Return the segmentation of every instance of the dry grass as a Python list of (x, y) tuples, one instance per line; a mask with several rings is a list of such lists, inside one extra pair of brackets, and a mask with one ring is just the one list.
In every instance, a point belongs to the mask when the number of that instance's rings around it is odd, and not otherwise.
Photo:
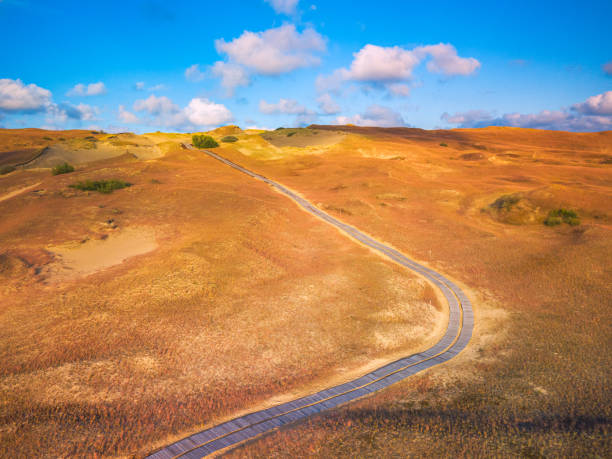
[[(170, 441), (246, 408), (269, 403), (280, 393), (289, 396), (324, 387), (341, 373), (354, 371), (370, 363), (425, 348), (440, 335), (447, 316), (423, 281), (352, 242), (263, 185), (199, 153), (174, 148), (164, 157), (146, 162), (123, 156), (81, 166), (72, 174), (52, 176), (46, 170), (18, 171), (0, 178), (0, 197), (35, 183), (33, 187), (0, 202), (0, 376), (0, 457), (139, 456)], [(74, 190), (68, 186), (78, 180), (98, 180), (110, 177), (131, 182), (133, 186), (107, 194)], [(152, 134), (156, 142), (177, 142), (184, 138)], [(131, 252), (134, 237), (145, 249)]]
[[(235, 153), (232, 159), (289, 186), (326, 209), (342, 209), (342, 219), (455, 277), (474, 289), (477, 329), (471, 345), (459, 358), (367, 399), (249, 444), (228, 455), (232, 457), (294, 457), (296, 452), (309, 457), (493, 457), (606, 457), (612, 448), (612, 413), (610, 380), (612, 321), (612, 266), (611, 259), (612, 171), (602, 160), (612, 152), (612, 133), (576, 134), (502, 128), (427, 132), (408, 129), (345, 128), (353, 134), (324, 155), (311, 156), (307, 147), (299, 159), (293, 153), (284, 160), (263, 160)], [(551, 209), (572, 208), (581, 216), (581, 225), (548, 227), (541, 223)], [(514, 214), (503, 215), (487, 210), (500, 196), (519, 195), (523, 201)], [(480, 152), (486, 159), (466, 162), (460, 155)]]

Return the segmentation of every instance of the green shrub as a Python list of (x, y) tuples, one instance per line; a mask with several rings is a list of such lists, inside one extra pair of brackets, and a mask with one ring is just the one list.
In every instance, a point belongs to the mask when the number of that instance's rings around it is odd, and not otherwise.
[(64, 162), (64, 163), (56, 165), (56, 166), (52, 168), (52, 173), (53, 175), (57, 175), (74, 172), (74, 167), (66, 162)]
[(504, 195), (499, 198), (490, 205), (491, 207), (499, 210), (503, 209), (509, 211), (516, 204), (520, 201), (520, 196), (516, 195)]
[(439, 144), (439, 145), (443, 147), (447, 147), (449, 146), (445, 143), (443, 142)]
[(234, 136), (230, 135), (226, 136), (221, 139), (221, 142), (232, 143), (238, 141), (238, 138)]
[(564, 223), (574, 226), (580, 225), (580, 219), (576, 212), (572, 210), (561, 208), (549, 211), (547, 218), (544, 220), (544, 224), (548, 226), (555, 226)]
[(214, 148), (220, 146), (211, 136), (207, 135), (193, 135), (192, 138), (193, 145), (197, 148)]
[(279, 127), (275, 129), (277, 131), (285, 129), (284, 127)]
[(50, 141), (53, 140), (53, 139), (47, 136), (43, 137), (43, 141), (44, 140)]
[(558, 217), (554, 217), (549, 215), (544, 221), (544, 224), (547, 226), (556, 226), (561, 224), (562, 223), (562, 219)]
[(68, 185), (72, 188), (78, 189), (84, 191), (95, 191), (106, 194), (110, 193), (114, 190), (129, 187), (133, 184), (120, 180), (114, 179), (109, 180), (104, 180), (94, 181), (88, 180), (84, 181), (80, 181), (74, 184)]
[(290, 137), (296, 134), (296, 131), (292, 131), (292, 132), (287, 133), (287, 137)]
[(12, 166), (3, 166), (1, 167), (0, 168), (0, 175), (4, 175), (14, 171), (16, 167)]

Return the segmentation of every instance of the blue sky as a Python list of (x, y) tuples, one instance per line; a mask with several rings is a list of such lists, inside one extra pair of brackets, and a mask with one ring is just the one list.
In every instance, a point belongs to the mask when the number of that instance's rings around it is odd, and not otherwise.
[(120, 2), (0, 0), (0, 127), (94, 128), (109, 131), (199, 131), (230, 123), (267, 128), (306, 125), (311, 123), (412, 126), (426, 129), (502, 125), (583, 131), (612, 130), (612, 1), (562, 2), (465, 2), (252, 0), (234, 2), (137, 0)]

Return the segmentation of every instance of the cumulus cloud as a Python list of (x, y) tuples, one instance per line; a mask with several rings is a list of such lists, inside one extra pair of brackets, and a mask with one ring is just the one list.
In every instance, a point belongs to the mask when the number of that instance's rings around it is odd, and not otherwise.
[[(133, 107), (135, 111), (146, 112), (153, 118), (146, 121), (149, 125), (160, 125), (182, 129), (212, 127), (221, 125), (233, 121), (233, 116), (231, 111), (221, 104), (218, 104), (204, 98), (195, 98), (191, 100), (187, 106), (182, 109), (170, 99), (164, 96), (159, 97), (152, 95), (146, 99), (136, 100)], [(131, 122), (126, 119), (125, 122)]]
[(99, 108), (88, 105), (83, 103), (76, 105), (72, 105), (67, 103), (63, 103), (58, 105), (59, 110), (64, 112), (68, 118), (79, 120), (95, 120), (99, 112)]
[(34, 84), (25, 85), (20, 79), (15, 80), (9, 79), (0, 79), (0, 111), (11, 112), (31, 113), (44, 111), (48, 110), (51, 103), (52, 92), (48, 90), (40, 87)]
[(126, 123), (137, 123), (140, 121), (138, 117), (134, 114), (125, 109), (124, 105), (119, 105), (118, 110), (118, 117), (121, 122)]
[(469, 111), (456, 113), (452, 115), (446, 112), (441, 115), (441, 120), (445, 121), (451, 124), (457, 124), (462, 126), (460, 127), (474, 126), (479, 124), (483, 122), (487, 122), (494, 118), (494, 114), (488, 111), (482, 110), (471, 110)]
[(261, 100), (259, 104), (259, 108), (262, 113), (267, 114), (276, 114), (280, 113), (285, 114), (304, 114), (310, 111), (304, 106), (300, 104), (295, 100), (291, 99), (285, 99), (281, 98), (278, 103), (275, 104), (266, 102), (265, 100)]
[(295, 115), (295, 125), (301, 126), (314, 123), (317, 119), (317, 115), (315, 112), (300, 104), (296, 100), (290, 99), (285, 99), (281, 98), (278, 103), (269, 103), (264, 100), (261, 100), (259, 106), (260, 111), (265, 114), (282, 114)]
[(602, 67), (602, 68), (604, 72), (607, 76), (612, 76), (612, 61), (605, 63)]
[(360, 126), (387, 127), (392, 127), (407, 126), (401, 114), (387, 107), (375, 104), (370, 106), (369, 106), (363, 114), (358, 114), (349, 117), (345, 116), (338, 116), (336, 119), (336, 124), (352, 124)]
[(233, 114), (224, 105), (215, 103), (205, 98), (193, 98), (183, 111), (189, 123), (195, 126), (204, 127), (216, 126), (226, 124), (233, 120)]
[(427, 68), (430, 72), (437, 73), (441, 73), (448, 76), (459, 75), (469, 75), (475, 72), (481, 65), (479, 61), (474, 58), (463, 58), (458, 56), (455, 47), (449, 44), (441, 44), (418, 47), (414, 50), (415, 54), (421, 58), (432, 57), (427, 63)]
[(338, 114), (340, 111), (340, 107), (333, 99), (329, 93), (325, 93), (317, 98), (317, 101), (319, 108), (324, 114), (329, 115)]
[(324, 38), (312, 28), (308, 28), (301, 32), (297, 31), (295, 25), (288, 24), (280, 27), (266, 30), (262, 32), (254, 32), (246, 31), (239, 37), (227, 42), (221, 38), (214, 42), (218, 53), (227, 55), (230, 62), (241, 65), (261, 75), (277, 75), (285, 73), (301, 68), (320, 64), (320, 59), (316, 54), (326, 51), (326, 44)]
[(77, 84), (70, 90), (65, 94), (68, 96), (92, 96), (104, 94), (107, 92), (104, 82), (98, 82), (85, 85), (81, 83)]
[(145, 88), (145, 82), (136, 82), (134, 86), (134, 90), (135, 89), (138, 91), (143, 91)]
[(133, 106), (134, 110), (147, 112), (152, 115), (166, 115), (177, 112), (179, 111), (179, 107), (168, 98), (164, 96), (158, 97), (152, 94), (146, 99), (136, 100)]
[(455, 124), (462, 128), (474, 128), (490, 126), (505, 126), (553, 130), (588, 132), (593, 131), (612, 130), (612, 91), (611, 91), (588, 98), (585, 102), (573, 105), (570, 109), (546, 110), (531, 114), (509, 113), (497, 116), (489, 112), (477, 110), (452, 114), (444, 113), (440, 118), (451, 124)]
[(450, 44), (436, 44), (407, 49), (398, 46), (386, 47), (368, 44), (354, 54), (350, 67), (337, 69), (330, 75), (317, 77), (317, 87), (319, 91), (336, 91), (348, 80), (386, 89), (390, 95), (407, 97), (410, 92), (410, 86), (406, 83), (412, 80), (414, 70), (423, 62), (427, 61), (426, 67), (429, 72), (441, 73), (447, 76), (466, 75), (474, 73), (481, 65), (479, 61), (474, 58), (466, 58), (458, 56), (456, 49)]
[(250, 80), (248, 73), (245, 68), (237, 64), (220, 61), (218, 61), (211, 67), (211, 71), (214, 76), (220, 78), (222, 87), (224, 87), (228, 95), (232, 96), (236, 87), (243, 86), (249, 86)]
[(607, 92), (597, 95), (588, 98), (585, 102), (573, 105), (572, 108), (576, 111), (588, 115), (612, 115), (612, 91), (607, 91)]
[(198, 64), (194, 64), (185, 70), (185, 77), (188, 81), (197, 82), (201, 81), (203, 80), (205, 76), (204, 72), (201, 71)]
[(300, 0), (264, 0), (270, 4), (277, 14), (282, 14), (291, 15), (296, 13), (297, 5)]
[(368, 44), (355, 54), (349, 70), (346, 72), (345, 77), (356, 81), (369, 82), (392, 82), (396, 81), (407, 80), (411, 78), (413, 69), (419, 64), (420, 60), (418, 56), (413, 51), (407, 50), (397, 46), (391, 47), (384, 47)]

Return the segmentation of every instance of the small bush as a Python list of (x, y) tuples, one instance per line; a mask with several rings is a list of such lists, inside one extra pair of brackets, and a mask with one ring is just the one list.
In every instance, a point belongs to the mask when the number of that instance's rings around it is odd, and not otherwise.
[(580, 219), (576, 212), (572, 210), (560, 208), (549, 211), (547, 218), (544, 220), (544, 224), (548, 226), (555, 226), (564, 223), (574, 226), (580, 225)]
[(211, 136), (207, 135), (192, 135), (192, 141), (193, 145), (197, 148), (214, 148), (220, 146)]
[(275, 129), (277, 131), (286, 129), (283, 127), (279, 127)]
[(47, 136), (43, 137), (43, 141), (44, 140), (50, 141), (53, 140), (53, 139)]
[(503, 209), (509, 211), (516, 204), (520, 201), (520, 196), (514, 195), (504, 195), (499, 198), (490, 205), (491, 207), (499, 210)]
[(56, 165), (56, 166), (52, 168), (52, 173), (53, 175), (57, 175), (74, 172), (74, 167), (66, 162), (64, 162), (64, 163)]
[(0, 168), (0, 175), (4, 175), (14, 171), (16, 167), (12, 166), (3, 166), (1, 167)]
[(449, 146), (445, 143), (443, 142), (439, 144), (439, 145), (443, 147), (447, 147)]
[(294, 131), (287, 133), (287, 137), (290, 137), (296, 134), (296, 132)]
[(232, 143), (238, 141), (238, 138), (234, 136), (230, 135), (229, 135), (222, 138), (221, 141), (227, 143)]
[(95, 181), (88, 180), (84, 181), (80, 181), (76, 183), (68, 186), (72, 188), (78, 189), (84, 191), (95, 191), (106, 194), (110, 193), (115, 190), (129, 187), (133, 184), (120, 180), (113, 179), (109, 180), (105, 180)]

